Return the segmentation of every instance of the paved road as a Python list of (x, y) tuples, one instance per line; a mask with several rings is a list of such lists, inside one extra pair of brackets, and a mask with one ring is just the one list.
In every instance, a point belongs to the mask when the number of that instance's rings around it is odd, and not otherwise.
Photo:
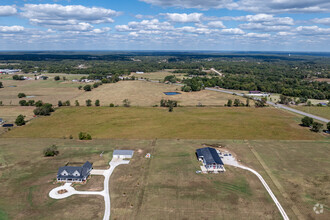
[[(305, 116), (311, 117), (312, 118), (323, 122), (328, 123), (330, 120), (314, 115), (291, 108), (284, 105), (278, 104), (272, 103), (274, 102), (267, 101), (267, 105), (268, 104), (280, 109), (284, 109), (288, 111), (295, 112), (293, 113), (299, 114)], [(204, 88), (207, 90), (219, 92), (230, 94), (235, 94), (239, 96), (244, 96), (243, 94), (239, 93), (235, 93), (230, 91), (217, 89), (213, 88)], [(253, 99), (257, 100), (260, 98), (255, 98)]]
[[(117, 158), (113, 158), (110, 162), (110, 168), (106, 170), (92, 170), (91, 173), (93, 175), (102, 175), (105, 177), (104, 182), (104, 190), (102, 191), (78, 191), (74, 189), (71, 185), (71, 183), (65, 183), (63, 186), (57, 187), (53, 189), (49, 192), (49, 196), (54, 199), (63, 199), (76, 194), (87, 195), (100, 195), (104, 197), (105, 205), (105, 210), (103, 220), (109, 220), (110, 218), (111, 205), (110, 200), (109, 183), (110, 177), (114, 169), (118, 166), (122, 164), (129, 164), (129, 160), (125, 160)], [(59, 195), (58, 191), (64, 189), (68, 192)]]
[(230, 156), (223, 156), (223, 158), (222, 160), (225, 165), (228, 165), (240, 168), (251, 172), (257, 176), (269, 194), (273, 200), (281, 214), (284, 220), (289, 220), (289, 218), (281, 205), (266, 182), (260, 174), (256, 171), (248, 167), (242, 165), (238, 163), (234, 157)]

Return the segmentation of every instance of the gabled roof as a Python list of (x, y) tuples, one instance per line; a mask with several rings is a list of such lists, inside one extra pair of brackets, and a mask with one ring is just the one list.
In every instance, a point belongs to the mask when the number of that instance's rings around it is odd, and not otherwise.
[[(64, 178), (83, 178), (88, 176), (92, 168), (92, 164), (91, 163), (87, 161), (84, 165), (80, 167), (66, 166), (60, 167), (57, 174), (57, 177)], [(69, 175), (67, 176), (62, 176), (62, 172), (65, 170)], [(77, 170), (80, 174), (80, 176), (73, 176), (73, 172), (74, 174)]]
[(213, 163), (223, 165), (223, 163), (217, 152), (214, 148), (207, 147), (205, 148), (201, 148), (196, 150), (197, 156), (199, 157), (203, 157), (205, 161), (206, 165), (215, 164)]
[(133, 156), (134, 151), (132, 150), (114, 150), (113, 153), (113, 155), (128, 155)]

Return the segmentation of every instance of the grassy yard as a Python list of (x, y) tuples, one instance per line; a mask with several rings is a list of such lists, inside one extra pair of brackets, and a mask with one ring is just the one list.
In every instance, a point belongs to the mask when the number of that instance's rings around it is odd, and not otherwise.
[(312, 106), (298, 106), (293, 108), (295, 108), (295, 109), (309, 113), (322, 117), (329, 119), (330, 119), (330, 107), (326, 107)]
[(244, 107), (238, 108), (233, 107), (231, 108), (224, 107), (214, 108), (175, 108), (173, 113), (168, 112), (167, 108), (148, 108), (132, 107), (128, 108), (120, 107), (115, 108), (105, 107), (62, 107), (49, 117), (42, 117), (34, 120), (22, 127), (16, 128), (4, 135), (4, 137), (10, 137), (19, 138), (23, 137), (40, 138), (57, 138), (68, 137), (72, 134), (75, 139), (81, 131), (90, 133), (93, 138), (102, 138), (145, 139), (163, 138), (170, 139), (176, 138), (187, 139), (260, 139), (264, 140), (268, 139), (289, 140), (307, 140), (324, 138), (321, 134), (314, 133), (303, 127), (299, 126), (300, 118), (291, 114), (271, 108), (248, 108)]
[[(129, 165), (122, 165), (116, 168), (111, 178), (110, 185), (112, 219), (161, 219), (165, 216), (174, 219), (282, 219), (275, 205), (257, 178), (252, 174), (243, 170), (227, 167), (225, 173), (214, 175), (194, 174), (200, 165), (195, 156), (195, 149), (201, 147), (205, 143), (209, 144), (218, 143), (225, 147), (224, 149), (234, 152), (242, 163), (258, 171), (267, 182), (291, 219), (298, 219), (292, 210), (292, 204), (299, 208), (299, 212), (305, 217), (311, 219), (327, 219), (329, 208), (329, 186), (328, 182), (329, 174), (329, 141), (262, 141), (216, 140), (94, 140), (85, 142), (66, 139), (19, 139), (1, 138), (0, 145), (0, 219), (102, 219), (104, 210), (104, 202), (102, 197), (94, 196), (80, 196), (76, 195), (62, 200), (54, 200), (48, 197), (49, 190), (57, 186), (54, 181), (58, 167), (64, 165), (68, 162), (83, 162), (87, 160), (93, 162), (96, 169), (106, 168), (114, 149), (132, 149), (136, 151)], [(87, 190), (100, 189), (103, 181), (100, 176), (92, 176), (86, 185), (75, 187), (80, 190)], [(52, 144), (58, 145), (60, 153), (56, 158), (43, 158), (42, 153), (43, 148)], [(325, 214), (317, 216), (312, 209), (316, 201), (325, 204)], [(267, 166), (268, 171), (264, 168), (249, 148), (254, 148)], [(274, 184), (274, 180), (280, 181), (281, 190)], [(145, 153), (151, 153), (151, 159), (144, 158)], [(104, 150), (104, 157), (98, 156)], [(285, 198), (286, 193), (290, 198)]]

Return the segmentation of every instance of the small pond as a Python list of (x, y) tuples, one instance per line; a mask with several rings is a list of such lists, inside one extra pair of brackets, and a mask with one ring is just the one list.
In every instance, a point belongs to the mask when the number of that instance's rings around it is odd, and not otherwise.
[(168, 96), (174, 95), (178, 95), (182, 93), (178, 92), (164, 92), (165, 95), (170, 95)]

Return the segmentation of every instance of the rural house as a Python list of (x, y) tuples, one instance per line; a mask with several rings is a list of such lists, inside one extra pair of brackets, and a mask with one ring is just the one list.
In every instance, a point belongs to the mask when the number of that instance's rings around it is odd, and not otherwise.
[(132, 150), (114, 150), (113, 154), (113, 158), (132, 158), (134, 153), (134, 151)]
[(57, 181), (62, 182), (82, 182), (86, 181), (86, 180), (90, 174), (90, 173), (93, 168), (91, 163), (87, 161), (83, 166), (79, 167), (68, 166), (60, 167), (57, 174)]
[(208, 147), (204, 148), (201, 148), (196, 150), (196, 155), (198, 159), (198, 160), (203, 162), (203, 166), (201, 166), (201, 168), (204, 173), (209, 172), (215, 172), (213, 173), (224, 172), (225, 170), (224, 165), (216, 149)]

